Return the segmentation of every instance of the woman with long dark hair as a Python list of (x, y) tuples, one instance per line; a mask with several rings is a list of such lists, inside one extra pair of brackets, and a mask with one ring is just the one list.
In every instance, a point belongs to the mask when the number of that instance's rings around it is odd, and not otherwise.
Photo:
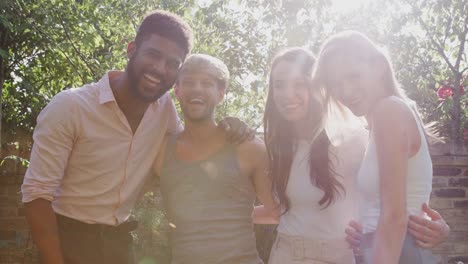
[[(269, 83), (269, 89), (264, 117), (265, 139), (270, 162), (269, 171), (272, 181), (272, 190), (280, 205), (278, 235), (270, 256), (270, 263), (328, 263), (354, 263), (353, 254), (345, 240), (344, 230), (348, 223), (356, 214), (353, 180), (364, 152), (367, 134), (361, 122), (350, 114), (338, 104), (327, 101), (319, 91), (312, 89), (311, 77), (315, 59), (311, 52), (302, 48), (290, 48), (279, 53), (273, 60)], [(254, 214), (257, 222), (262, 222), (262, 215), (267, 215), (260, 206)]]

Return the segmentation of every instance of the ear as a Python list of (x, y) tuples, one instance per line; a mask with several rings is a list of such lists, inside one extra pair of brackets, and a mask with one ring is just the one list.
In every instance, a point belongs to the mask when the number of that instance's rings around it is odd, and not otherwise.
[(218, 87), (218, 103), (222, 102), (224, 100), (225, 94), (226, 89), (219, 89)]
[(136, 45), (135, 41), (132, 41), (128, 43), (127, 48), (127, 57), (130, 59), (135, 54), (136, 50)]

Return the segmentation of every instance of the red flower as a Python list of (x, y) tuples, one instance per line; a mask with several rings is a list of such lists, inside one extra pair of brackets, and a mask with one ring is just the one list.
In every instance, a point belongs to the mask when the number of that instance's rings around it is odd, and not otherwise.
[(454, 92), (452, 88), (448, 86), (442, 85), (442, 86), (438, 88), (437, 93), (438, 97), (442, 99), (445, 99), (453, 95)]
[[(437, 93), (438, 97), (444, 100), (449, 97), (454, 95), (454, 89), (451, 87), (447, 85), (442, 85), (442, 86), (438, 88)], [(460, 94), (464, 94), (465, 90), (463, 85), (460, 85)]]

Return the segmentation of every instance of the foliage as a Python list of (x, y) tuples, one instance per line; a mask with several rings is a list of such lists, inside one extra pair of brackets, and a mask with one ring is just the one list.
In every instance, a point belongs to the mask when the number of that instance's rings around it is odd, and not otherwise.
[[(387, 36), (388, 43), (392, 48), (399, 79), (409, 92), (410, 96), (416, 99), (428, 121), (438, 121), (440, 125), (440, 130), (458, 146), (463, 146), (463, 132), (468, 114), (467, 106), (468, 98), (459, 92), (459, 87), (468, 85), (468, 63), (466, 55), (468, 38), (468, 6), (466, 0), (453, 0), (449, 1), (431, 0), (429, 1), (414, 1), (410, 2), (400, 1), (393, 3), (395, 12), (391, 15), (391, 35)], [(455, 88), (455, 94), (445, 100), (438, 99), (436, 90), (443, 85), (448, 85)]]
[[(378, 42), (385, 45), (393, 61), (397, 78), (408, 93), (418, 104), (426, 121), (438, 121), (441, 131), (462, 146), (463, 128), (467, 129), (468, 95), (458, 93), (442, 101), (437, 97), (436, 90), (443, 84), (468, 86), (467, 37), (468, 6), (466, 0), (379, 0), (369, 1), (367, 5), (341, 13), (333, 10), (333, 0), (234, 0), (230, 1), (208, 0), (5, 0), (0, 2), (0, 88), (2, 92), (2, 144), (18, 141), (31, 133), (38, 113), (52, 97), (61, 90), (98, 80), (109, 69), (124, 69), (126, 62), (126, 45), (134, 36), (136, 28), (148, 10), (162, 9), (177, 13), (189, 22), (194, 30), (196, 40), (194, 53), (206, 53), (221, 58), (228, 66), (232, 75), (229, 91), (223, 104), (218, 107), (217, 117), (238, 116), (261, 131), (269, 62), (278, 49), (288, 46), (305, 46), (317, 53), (321, 43), (330, 35), (344, 29), (355, 29), (363, 32)], [(148, 256), (147, 263), (156, 260), (163, 262), (167, 260), (167, 242), (163, 230), (167, 229), (163, 212), (154, 206), (158, 198), (156, 194), (144, 197), (135, 212), (143, 226), (137, 234), (137, 251), (142, 256)], [(161, 248), (161, 252), (150, 253), (152, 247)], [(263, 248), (262, 254), (267, 257), (269, 249)]]

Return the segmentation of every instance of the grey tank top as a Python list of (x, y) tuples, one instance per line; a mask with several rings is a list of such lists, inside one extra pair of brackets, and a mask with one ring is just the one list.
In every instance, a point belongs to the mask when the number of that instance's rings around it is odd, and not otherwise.
[(241, 174), (236, 152), (234, 146), (227, 144), (221, 149), (204, 160), (196, 161), (185, 161), (178, 158), (175, 152), (176, 137), (172, 136), (167, 143), (165, 159), (160, 177), (162, 197), (169, 221), (171, 225), (170, 240), (172, 251), (172, 264), (258, 264), (263, 263), (259, 258), (256, 246), (251, 215), (255, 198), (254, 188), (247, 176)]

